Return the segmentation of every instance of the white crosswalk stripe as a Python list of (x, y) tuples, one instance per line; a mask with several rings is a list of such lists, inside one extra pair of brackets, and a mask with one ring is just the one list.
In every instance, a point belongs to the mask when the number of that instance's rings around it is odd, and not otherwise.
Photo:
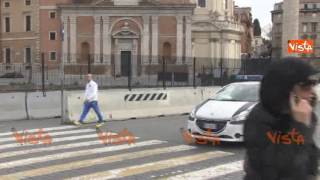
[[(95, 132), (97, 130), (91, 129), (80, 129), (71, 131), (56, 132), (50, 133), (50, 136), (66, 135), (68, 134), (68, 135), (72, 134), (83, 133), (91, 132)], [(5, 138), (0, 138), (0, 142), (6, 142), (15, 141), (15, 139), (12, 135), (11, 137)], [(22, 131), (19, 131), (17, 132), (22, 134)], [(45, 133), (47, 133), (46, 131)]]
[(66, 149), (72, 148), (83, 147), (89, 147), (95, 145), (101, 144), (101, 141), (99, 140), (97, 140), (95, 141), (84, 142), (80, 143), (76, 142), (68, 144), (66, 144), (55, 146), (50, 146), (41, 148), (31, 149), (16, 151), (11, 151), (3, 153), (0, 153), (0, 158), (7, 158), (9, 157), (21, 155), (35, 153), (43, 152), (47, 152)]
[[(52, 144), (62, 142), (70, 142), (75, 140), (79, 140), (89, 138), (96, 138), (97, 136), (96, 132), (95, 134), (83, 135), (78, 136), (78, 135), (66, 137), (54, 138), (52, 140)], [(21, 147), (21, 145), (17, 142), (16, 142), (9, 144), (5, 144), (0, 146), (0, 150), (11, 148)], [(22, 145), (25, 146), (34, 146), (31, 144), (24, 144), (26, 145)]]
[[(57, 127), (43, 128), (44, 131), (48, 131), (59, 130), (74, 129), (78, 128), (74, 126), (59, 126)], [(12, 132), (6, 132), (4, 133), (0, 133), (0, 137), (3, 136), (13, 135), (12, 134)], [(39, 128), (35, 128), (37, 129), (28, 129), (28, 132), (35, 132), (39, 130)]]
[(201, 170), (183, 174), (168, 178), (167, 180), (174, 180), (189, 179), (198, 180), (196, 179), (202, 180), (215, 178), (228, 174), (240, 171), (243, 171), (243, 161), (241, 160), (242, 161), (238, 161), (225, 164), (212, 167)]
[[(22, 179), (27, 178), (42, 179), (44, 177), (57, 174), (62, 177), (56, 179), (95, 179), (130, 178), (130, 176), (134, 176), (146, 173), (156, 173), (164, 170), (168, 170), (191, 164), (234, 155), (233, 153), (213, 150), (208, 152), (199, 151), (194, 151), (198, 146), (182, 145), (174, 145), (170, 144), (166, 141), (156, 140), (141, 140), (135, 136), (136, 142), (132, 144), (110, 145), (103, 145), (97, 134), (95, 129), (80, 129), (73, 126), (64, 126), (60, 127), (43, 128), (52, 138), (52, 144), (46, 145), (21, 145), (17, 143), (13, 137), (8, 137), (0, 138), (0, 142), (10, 144), (1, 144), (0, 150), (9, 150), (0, 152), (0, 179)], [(230, 173), (242, 171), (242, 161), (237, 161), (211, 167), (203, 167), (190, 172), (179, 171), (166, 174), (166, 179), (194, 179), (220, 177)], [(97, 166), (105, 166), (110, 168), (106, 170), (93, 170), (86, 174), (73, 173), (64, 176), (64, 172), (81, 172), (81, 169), (93, 168)], [(134, 162), (139, 159), (144, 159), (143, 163), (136, 163), (128, 165), (124, 162)], [(120, 166), (114, 169), (110, 169), (114, 163), (120, 163)], [(0, 133), (3, 135), (12, 135), (12, 132)], [(36, 128), (27, 132), (37, 132)], [(155, 175), (151, 177), (148, 175), (148, 179), (159, 176)], [(76, 135), (79, 133), (87, 133), (84, 135)], [(7, 170), (18, 169), (18, 171), (9, 171)], [(13, 149), (15, 146), (20, 148)], [(85, 158), (90, 156), (91, 158)]]

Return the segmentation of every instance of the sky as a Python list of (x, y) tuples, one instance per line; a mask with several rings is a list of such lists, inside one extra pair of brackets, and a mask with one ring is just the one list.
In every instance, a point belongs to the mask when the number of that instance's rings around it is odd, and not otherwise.
[(258, 18), (260, 23), (261, 28), (262, 28), (270, 24), (272, 24), (271, 19), (271, 15), (270, 11), (274, 10), (273, 9), (274, 4), (278, 2), (280, 2), (283, 0), (234, 0), (236, 5), (237, 5), (240, 7), (247, 7), (245, 6), (251, 7), (251, 12), (253, 17), (253, 21), (256, 18)]

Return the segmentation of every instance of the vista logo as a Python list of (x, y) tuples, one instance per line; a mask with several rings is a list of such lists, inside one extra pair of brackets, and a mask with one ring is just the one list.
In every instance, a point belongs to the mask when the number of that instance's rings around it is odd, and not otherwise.
[(288, 43), (288, 52), (289, 54), (293, 53), (308, 54), (312, 54), (313, 52), (313, 40), (289, 40)]

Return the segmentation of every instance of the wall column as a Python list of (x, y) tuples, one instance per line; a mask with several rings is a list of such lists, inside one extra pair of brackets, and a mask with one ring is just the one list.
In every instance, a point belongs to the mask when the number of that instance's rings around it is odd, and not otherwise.
[(68, 44), (69, 46), (68, 31), (68, 16), (62, 16), (63, 30), (63, 36), (62, 53), (62, 60), (63, 62), (67, 62), (69, 61), (68, 56), (69, 58), (69, 48)]
[(76, 42), (77, 36), (77, 18), (76, 16), (72, 16), (68, 18), (70, 18), (70, 49), (71, 59), (71, 63), (76, 63), (77, 61), (77, 50), (76, 52), (77, 46), (77, 40)]
[(211, 51), (210, 58), (211, 62), (214, 67), (215, 65), (216, 57), (215, 59), (216, 55), (216, 51), (215, 53), (216, 49), (215, 45), (216, 43), (214, 39), (211, 39), (210, 42), (210, 53)]
[(100, 63), (101, 51), (101, 16), (94, 16), (94, 62), (96, 63)]
[(121, 51), (119, 47), (119, 39), (115, 39), (115, 46), (116, 50), (115, 55), (115, 62), (114, 60), (115, 66), (115, 74), (117, 75), (121, 75)]
[(187, 64), (191, 64), (192, 62), (192, 55), (193, 57), (192, 50), (192, 29), (191, 27), (192, 23), (191, 25), (192, 20), (190, 16), (187, 16), (186, 19), (186, 32), (185, 45), (186, 49), (185, 53), (186, 57), (186, 62)]
[(152, 16), (152, 60), (151, 64), (158, 64), (158, 57), (159, 59), (158, 54), (158, 42), (159, 36), (158, 32), (159, 32), (158, 26), (158, 22), (159, 18), (158, 16)]
[(149, 64), (149, 43), (150, 39), (149, 24), (150, 16), (143, 16), (143, 24), (144, 24), (143, 28), (144, 28), (143, 30), (143, 34), (141, 46), (142, 63), (145, 65)]
[(183, 41), (183, 16), (178, 16), (176, 17), (177, 21), (177, 30), (176, 34), (177, 38), (176, 43), (176, 60), (177, 58), (176, 64), (182, 64), (183, 48), (183, 43), (182, 45)]
[(138, 41), (137, 39), (133, 39), (132, 44), (133, 42), (133, 45), (131, 57), (131, 62), (132, 62), (131, 66), (132, 78), (136, 78), (138, 74), (137, 71), (138, 73), (138, 65), (137, 61), (138, 51)]
[(109, 32), (110, 22), (110, 17), (108, 16), (103, 16), (103, 34), (103, 62), (107, 64), (107, 65), (111, 65), (111, 36)]

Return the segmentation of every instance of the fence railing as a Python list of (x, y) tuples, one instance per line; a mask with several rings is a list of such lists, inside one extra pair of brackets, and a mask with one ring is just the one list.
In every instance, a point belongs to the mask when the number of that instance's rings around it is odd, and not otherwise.
[(75, 62), (67, 61), (63, 63), (48, 61), (48, 57), (43, 55), (41, 59), (40, 63), (28, 64), (0, 64), (0, 87), (1, 91), (9, 91), (42, 90), (42, 91), (62, 89), (83, 89), (86, 83), (85, 74), (92, 73), (95, 80), (99, 85), (99, 88), (125, 88), (129, 89), (136, 88), (144, 88), (157, 87), (165, 88), (187, 86), (206, 86), (225, 85), (234, 81), (236, 75), (263, 75), (268, 66), (272, 60), (270, 59), (232, 59), (210, 58), (198, 58), (154, 57), (132, 56), (119, 55), (117, 58), (115, 55), (109, 56), (111, 59), (105, 60), (102, 56), (99, 62), (94, 56), (87, 56), (87, 59), (78, 60)]

